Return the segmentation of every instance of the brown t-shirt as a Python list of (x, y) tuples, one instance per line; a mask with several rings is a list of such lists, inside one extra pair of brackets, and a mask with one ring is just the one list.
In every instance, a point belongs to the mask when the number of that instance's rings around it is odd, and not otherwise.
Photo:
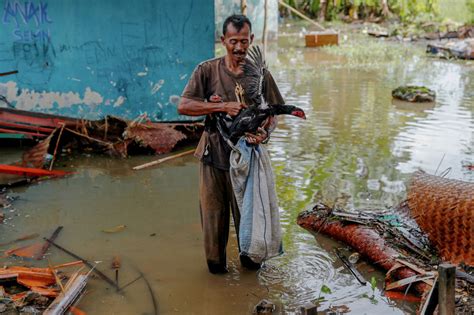
[[(228, 70), (225, 64), (224, 56), (203, 62), (197, 66), (182, 94), (182, 97), (199, 101), (209, 101), (210, 97), (214, 95), (220, 96), (223, 102), (236, 102), (237, 98), (235, 94), (235, 90), (236, 84), (241, 84), (245, 91), (246, 83), (246, 78), (244, 74), (237, 75)], [(204, 163), (223, 170), (229, 170), (229, 166), (230, 148), (216, 129), (215, 124), (215, 118), (212, 114), (206, 116), (206, 128), (197, 147), (195, 155)], [(270, 104), (284, 104), (284, 101), (273, 78), (268, 71), (264, 81), (265, 100)], [(248, 105), (249, 103), (248, 98), (244, 96)]]

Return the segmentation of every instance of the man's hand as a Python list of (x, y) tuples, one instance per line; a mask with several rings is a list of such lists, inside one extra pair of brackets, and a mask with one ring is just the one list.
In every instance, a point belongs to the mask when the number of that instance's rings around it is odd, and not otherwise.
[(225, 112), (232, 117), (238, 115), (241, 110), (248, 107), (246, 105), (239, 102), (227, 102), (223, 103), (223, 111)]
[(268, 137), (268, 133), (264, 128), (260, 127), (259, 127), (256, 134), (246, 133), (245, 134), (247, 143), (257, 145), (261, 143), (267, 139)]

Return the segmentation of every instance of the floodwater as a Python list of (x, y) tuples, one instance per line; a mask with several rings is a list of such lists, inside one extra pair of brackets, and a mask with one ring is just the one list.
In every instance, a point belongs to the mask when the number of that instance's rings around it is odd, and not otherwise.
[[(235, 235), (230, 238), (228, 258), (230, 272), (225, 275), (212, 275), (207, 272), (203, 250), (198, 207), (198, 162), (190, 156), (170, 161), (161, 166), (133, 172), (132, 167), (155, 158), (143, 156), (122, 160), (85, 155), (62, 159), (57, 167), (77, 172), (72, 176), (12, 190), (12, 194), (19, 197), (12, 208), (3, 210), (8, 220), (0, 227), (0, 243), (33, 232), (47, 237), (58, 225), (65, 226), (56, 242), (88, 260), (98, 262), (96, 267), (114, 279), (114, 272), (110, 267), (113, 256), (121, 256), (119, 280), (121, 286), (136, 278), (142, 271), (154, 291), (160, 314), (251, 314), (254, 306), (262, 299), (272, 300), (277, 306), (276, 314), (297, 314), (300, 306), (324, 296), (323, 309), (333, 305), (347, 305), (353, 314), (414, 314), (417, 305), (388, 299), (382, 295), (383, 272), (374, 272), (372, 266), (363, 261), (357, 264), (368, 280), (374, 275), (378, 285), (373, 294), (370, 286), (361, 286), (339, 262), (331, 248), (342, 245), (322, 236), (315, 237), (295, 224), (297, 215), (319, 201), (347, 209), (369, 209), (375, 211), (396, 205), (405, 198), (410, 173), (420, 168), (432, 174), (448, 173), (446, 177), (474, 181), (474, 173), (464, 166), (474, 163), (474, 66), (473, 62), (441, 60), (425, 57), (423, 45), (386, 42), (351, 33), (342, 36), (339, 48), (305, 49), (300, 27), (286, 27), (278, 42), (268, 48), (268, 63), (286, 101), (304, 108), (308, 118), (305, 122), (292, 117), (281, 119), (268, 147), (271, 153), (281, 210), (285, 254), (269, 261), (258, 273), (242, 269), (238, 263)], [(153, 305), (145, 282), (141, 279), (127, 287), (124, 294), (118, 294), (99, 279), (92, 279), (78, 306), (88, 314), (153, 314)], [(435, 89), (437, 96), (436, 104), (410, 105), (392, 102), (391, 89), (404, 84), (419, 84)], [(20, 158), (22, 150), (1, 148), (0, 163), (12, 162)], [(54, 264), (75, 260), (52, 248), (48, 259)], [(125, 229), (116, 233), (106, 233), (102, 230), (125, 224)], [(1, 258), (3, 265), (23, 263), (19, 260)], [(321, 285), (329, 286), (331, 293), (321, 293)]]

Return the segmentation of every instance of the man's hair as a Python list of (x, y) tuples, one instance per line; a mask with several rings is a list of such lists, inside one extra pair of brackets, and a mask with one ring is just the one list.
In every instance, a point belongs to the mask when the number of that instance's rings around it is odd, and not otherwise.
[(250, 32), (252, 28), (252, 26), (250, 21), (246, 16), (242, 15), (239, 15), (235, 14), (226, 18), (223, 25), (223, 35), (225, 35), (226, 34), (228, 25), (231, 24), (236, 28), (239, 33), (242, 28), (243, 28), (245, 24), (249, 25)]

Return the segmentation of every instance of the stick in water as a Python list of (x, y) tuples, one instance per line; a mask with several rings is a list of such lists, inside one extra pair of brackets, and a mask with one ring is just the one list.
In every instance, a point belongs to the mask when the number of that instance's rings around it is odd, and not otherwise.
[(86, 266), (87, 266), (95, 272), (98, 276), (118, 290), (120, 289), (113, 280), (112, 280), (103, 273), (100, 271), (93, 265), (88, 261), (73, 253), (57, 244), (50, 240), (46, 238), (43, 239), (45, 240), (55, 247), (61, 250), (76, 259), (83, 261)]
[(191, 150), (185, 151), (180, 153), (163, 158), (147, 163), (137, 166), (133, 167), (133, 170), (138, 170), (162, 163), (169, 160), (187, 155), (191, 154), (195, 152), (195, 148)]

